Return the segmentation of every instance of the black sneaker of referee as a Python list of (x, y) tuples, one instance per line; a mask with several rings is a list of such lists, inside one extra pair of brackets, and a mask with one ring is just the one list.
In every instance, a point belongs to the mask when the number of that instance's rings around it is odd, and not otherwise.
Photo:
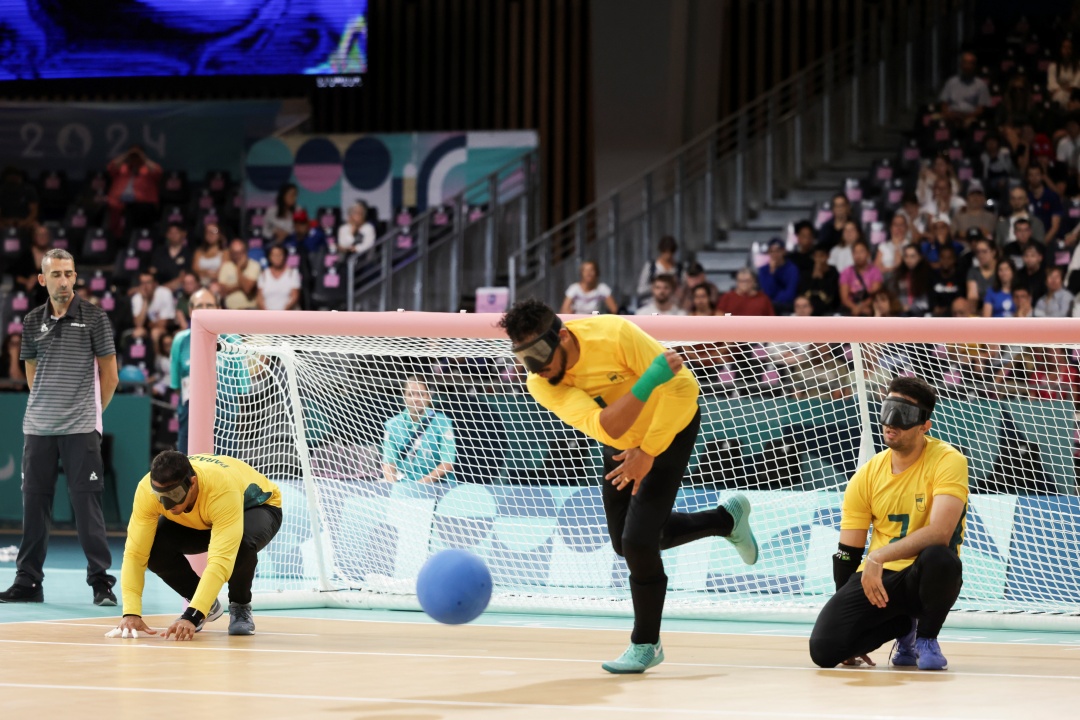
[(0, 593), (0, 603), (40, 603), (44, 602), (43, 590), (40, 584), (26, 585), (18, 583), (14, 583), (9, 589)]
[(111, 588), (116, 579), (110, 577), (110, 581), (101, 581), (95, 582), (93, 586), (94, 596), (93, 602), (95, 606), (112, 607), (117, 605), (117, 599)]

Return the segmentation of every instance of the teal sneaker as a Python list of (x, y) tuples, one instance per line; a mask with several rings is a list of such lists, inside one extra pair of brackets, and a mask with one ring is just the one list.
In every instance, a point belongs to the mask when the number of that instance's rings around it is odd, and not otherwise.
[(749, 565), (754, 565), (759, 559), (759, 547), (749, 523), (749, 516), (751, 512), (751, 506), (749, 501), (743, 494), (734, 494), (721, 505), (734, 518), (734, 525), (730, 534), (724, 538), (734, 545), (742, 560)]
[(664, 661), (664, 654), (661, 642), (654, 644), (637, 644), (631, 643), (619, 658), (602, 664), (603, 669), (614, 674), (627, 674), (642, 673), (646, 670), (656, 666)]

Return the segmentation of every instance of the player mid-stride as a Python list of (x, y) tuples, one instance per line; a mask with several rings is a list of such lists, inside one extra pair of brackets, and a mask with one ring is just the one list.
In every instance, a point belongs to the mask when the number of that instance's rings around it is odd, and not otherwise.
[(671, 511), (700, 429), (699, 386), (676, 352), (668, 350), (634, 324), (618, 316), (604, 315), (562, 322), (551, 308), (534, 299), (515, 303), (499, 322), (513, 344), (514, 353), (529, 372), (527, 389), (541, 405), (603, 445), (605, 480), (601, 493), (614, 552), (626, 559), (635, 620), (629, 648), (617, 659), (602, 665), (610, 673), (640, 673), (663, 662), (664, 655), (659, 635), (667, 583), (660, 551), (706, 537), (723, 536), (733, 543), (744, 563), (757, 563), (759, 547), (749, 525), (750, 504), (743, 495), (734, 495), (714, 510), (690, 513)]

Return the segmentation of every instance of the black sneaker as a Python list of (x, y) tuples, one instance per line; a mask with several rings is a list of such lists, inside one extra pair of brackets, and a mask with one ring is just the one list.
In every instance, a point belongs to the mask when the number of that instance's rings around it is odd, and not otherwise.
[(15, 583), (7, 590), (0, 593), (0, 603), (42, 603), (44, 600), (42, 588), (40, 584), (26, 585)]
[(117, 599), (111, 588), (110, 583), (100, 582), (93, 585), (94, 594), (93, 604), (97, 606), (109, 607), (113, 607), (117, 605)]

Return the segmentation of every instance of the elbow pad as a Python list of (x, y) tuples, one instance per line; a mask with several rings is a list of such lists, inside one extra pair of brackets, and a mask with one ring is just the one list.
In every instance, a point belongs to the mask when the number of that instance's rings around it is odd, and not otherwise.
[(847, 583), (850, 578), (856, 571), (862, 559), (865, 548), (849, 546), (840, 543), (837, 551), (833, 556), (833, 573), (836, 590), (838, 590)]

